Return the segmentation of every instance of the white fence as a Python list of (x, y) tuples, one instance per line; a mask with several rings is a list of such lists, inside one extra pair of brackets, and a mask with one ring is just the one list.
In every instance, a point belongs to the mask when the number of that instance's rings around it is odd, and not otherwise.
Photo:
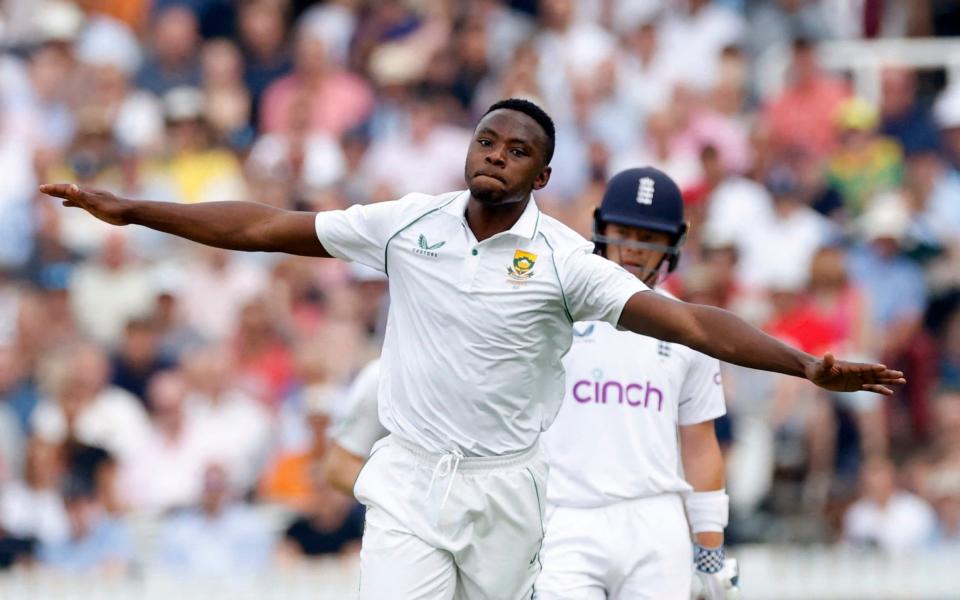
[[(960, 598), (960, 551), (916, 554), (893, 559), (836, 548), (808, 548), (747, 546), (738, 548), (735, 553), (741, 564), (742, 600), (953, 600)], [(0, 576), (0, 597), (4, 600), (159, 600), (204, 600), (212, 598), (228, 598), (238, 600), (352, 600), (356, 595), (359, 568), (357, 556), (342, 559), (331, 558), (294, 566), (278, 567), (262, 575), (226, 580), (191, 580), (147, 572), (116, 578), (101, 576), (68, 577), (39, 570), (26, 571)]]

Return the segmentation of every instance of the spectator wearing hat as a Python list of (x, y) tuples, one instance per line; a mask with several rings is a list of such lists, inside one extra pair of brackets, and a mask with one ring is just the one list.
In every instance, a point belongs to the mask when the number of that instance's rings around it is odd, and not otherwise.
[(830, 157), (828, 177), (841, 193), (848, 214), (855, 217), (863, 213), (875, 194), (896, 189), (901, 182), (903, 175), (903, 150), (896, 140), (879, 135), (877, 131), (879, 124), (879, 113), (873, 105), (861, 98), (851, 98), (841, 102), (834, 114), (839, 132), (839, 147)]
[(928, 398), (936, 367), (932, 341), (921, 330), (921, 320), (926, 304), (927, 285), (922, 268), (903, 254), (909, 243), (908, 232), (911, 226), (911, 216), (907, 204), (899, 193), (877, 196), (870, 209), (860, 218), (858, 225), (863, 242), (855, 246), (850, 252), (848, 266), (853, 280), (864, 289), (869, 302), (870, 326), (878, 341), (877, 356), (882, 360), (904, 365), (911, 371), (911, 382), (902, 392), (910, 413), (908, 419), (892, 419), (890, 424), (906, 424), (910, 431), (895, 433), (923, 438), (929, 427), (927, 411)]
[(175, 201), (190, 203), (209, 201), (240, 200), (247, 197), (241, 166), (235, 154), (217, 142), (204, 111), (206, 98), (202, 90), (194, 87), (176, 87), (167, 92), (163, 98), (166, 126), (167, 148), (165, 160), (154, 165), (154, 175), (166, 181)]

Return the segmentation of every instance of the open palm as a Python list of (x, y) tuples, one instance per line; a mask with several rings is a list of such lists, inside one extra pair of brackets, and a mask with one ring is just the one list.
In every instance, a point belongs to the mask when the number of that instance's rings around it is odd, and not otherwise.
[(813, 383), (828, 390), (841, 392), (868, 391), (890, 396), (894, 391), (888, 386), (903, 385), (906, 381), (902, 372), (890, 369), (881, 364), (860, 363), (836, 360), (833, 355), (828, 353), (822, 359), (811, 364), (806, 370), (806, 376)]

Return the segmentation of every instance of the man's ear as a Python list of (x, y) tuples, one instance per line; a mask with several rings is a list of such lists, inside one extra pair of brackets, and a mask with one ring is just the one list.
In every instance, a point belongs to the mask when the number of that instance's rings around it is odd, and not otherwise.
[(545, 187), (549, 181), (552, 170), (551, 166), (546, 166), (538, 175), (534, 183), (533, 190), (539, 190)]

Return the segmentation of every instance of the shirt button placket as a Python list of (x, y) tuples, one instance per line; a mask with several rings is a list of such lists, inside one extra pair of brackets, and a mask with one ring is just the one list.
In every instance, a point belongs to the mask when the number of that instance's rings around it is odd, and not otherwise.
[(461, 274), (459, 287), (465, 290), (470, 288), (478, 269), (480, 262), (480, 249), (475, 246), (470, 249), (469, 255), (465, 258)]

